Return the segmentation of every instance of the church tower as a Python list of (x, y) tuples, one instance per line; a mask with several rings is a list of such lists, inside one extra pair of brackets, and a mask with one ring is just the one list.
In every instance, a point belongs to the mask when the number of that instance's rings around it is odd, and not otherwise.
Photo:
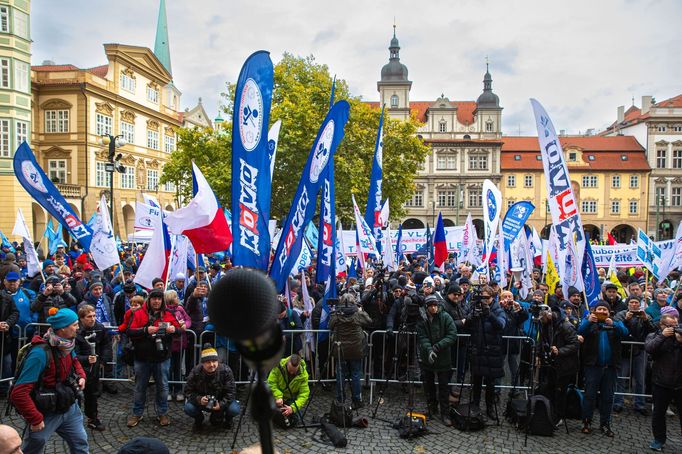
[(381, 80), (377, 82), (377, 88), (380, 94), (380, 105), (385, 105), (389, 116), (396, 119), (407, 120), (410, 116), (410, 108), (409, 95), (412, 83), (408, 78), (408, 70), (406, 66), (400, 62), (399, 52), (400, 48), (399, 42), (396, 36), (395, 25), (394, 26), (394, 33), (389, 46), (389, 62), (381, 69)]
[(489, 66), (486, 62), (486, 72), (483, 81), (483, 93), (478, 97), (476, 109), (474, 112), (477, 123), (477, 128), (481, 133), (482, 138), (501, 138), (501, 113), (502, 109), (499, 103), (499, 98), (492, 90), (492, 77), (489, 71)]
[(172, 110), (180, 111), (180, 102), (181, 92), (174, 84), (172, 78), (172, 73), (168, 32), (168, 24), (167, 20), (165, 0), (160, 0), (159, 12), (158, 15), (156, 35), (154, 47), (154, 53), (160, 62), (168, 72), (171, 77), (171, 82), (163, 88), (162, 103)]

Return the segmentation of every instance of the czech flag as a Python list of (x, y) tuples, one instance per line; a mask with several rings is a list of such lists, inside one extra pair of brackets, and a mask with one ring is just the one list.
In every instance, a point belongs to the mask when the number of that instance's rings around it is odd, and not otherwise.
[[(152, 283), (155, 278), (161, 278), (166, 283), (169, 264), (169, 258), (171, 250), (171, 242), (167, 227), (163, 222), (158, 222), (157, 226), (153, 233), (147, 250), (134, 278), (134, 282), (139, 284), (148, 289), (153, 287)], [(159, 213), (160, 217), (163, 214)]]
[(233, 238), (222, 208), (210, 186), (197, 166), (192, 162), (193, 174), (193, 184), (194, 196), (188, 205), (173, 212), (168, 213), (164, 221), (171, 233), (178, 235), (182, 234), (188, 237), (194, 247), (196, 253), (210, 253), (227, 250), (231, 244)]
[(442, 213), (439, 213), (435, 231), (434, 242), (434, 266), (439, 267), (448, 259), (448, 254), (446, 238), (442, 216)]
[(613, 236), (610, 232), (607, 232), (608, 245), (616, 245), (617, 243), (616, 239)]

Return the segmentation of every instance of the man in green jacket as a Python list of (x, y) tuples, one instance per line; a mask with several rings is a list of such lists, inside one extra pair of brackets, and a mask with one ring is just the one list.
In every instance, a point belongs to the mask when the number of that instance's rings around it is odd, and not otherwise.
[[(427, 307), (426, 317), (419, 322), (416, 327), (418, 344), (420, 349), (420, 362), (422, 370), (422, 377), (428, 404), (430, 417), (434, 418), (438, 410), (438, 405), (440, 402), (441, 419), (444, 425), (448, 426), (452, 425), (449, 415), (448, 385), (451, 375), (451, 346), (456, 342), (457, 334), (455, 324), (448, 313), (440, 309), (438, 298), (433, 295), (429, 295), (424, 299)], [(438, 395), (436, 396), (435, 377), (438, 376)]]
[(292, 419), (295, 413), (299, 415), (308, 400), (310, 393), (308, 382), (308, 375), (305, 363), (298, 354), (292, 354), (290, 357), (284, 358), (279, 363), (270, 373), (268, 377), (268, 384), (273, 394), (277, 408), (274, 414), (273, 419), (276, 424), (283, 428), (287, 428), (292, 426)]

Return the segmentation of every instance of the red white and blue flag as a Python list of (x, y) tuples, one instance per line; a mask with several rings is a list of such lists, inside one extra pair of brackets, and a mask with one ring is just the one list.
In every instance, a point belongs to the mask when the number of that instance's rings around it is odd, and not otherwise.
[(153, 233), (147, 250), (135, 276), (134, 282), (139, 284), (148, 289), (153, 287), (152, 283), (155, 278), (161, 278), (165, 282), (167, 278), (169, 261), (169, 257), (171, 252), (171, 241), (166, 224), (159, 219), (157, 226)]
[(442, 216), (442, 212), (439, 214), (436, 226), (434, 240), (434, 265), (440, 268), (443, 263), (447, 260), (448, 256), (447, 244)]

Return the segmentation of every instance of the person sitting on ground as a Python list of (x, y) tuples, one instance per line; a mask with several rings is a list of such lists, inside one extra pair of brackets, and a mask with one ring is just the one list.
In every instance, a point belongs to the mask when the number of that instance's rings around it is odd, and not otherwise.
[(274, 412), (273, 417), (273, 422), (284, 429), (293, 426), (292, 419), (295, 414), (299, 415), (308, 400), (310, 393), (308, 381), (308, 374), (305, 363), (297, 353), (282, 359), (279, 363), (270, 373), (268, 377), (268, 385), (274, 397), (277, 408)]

